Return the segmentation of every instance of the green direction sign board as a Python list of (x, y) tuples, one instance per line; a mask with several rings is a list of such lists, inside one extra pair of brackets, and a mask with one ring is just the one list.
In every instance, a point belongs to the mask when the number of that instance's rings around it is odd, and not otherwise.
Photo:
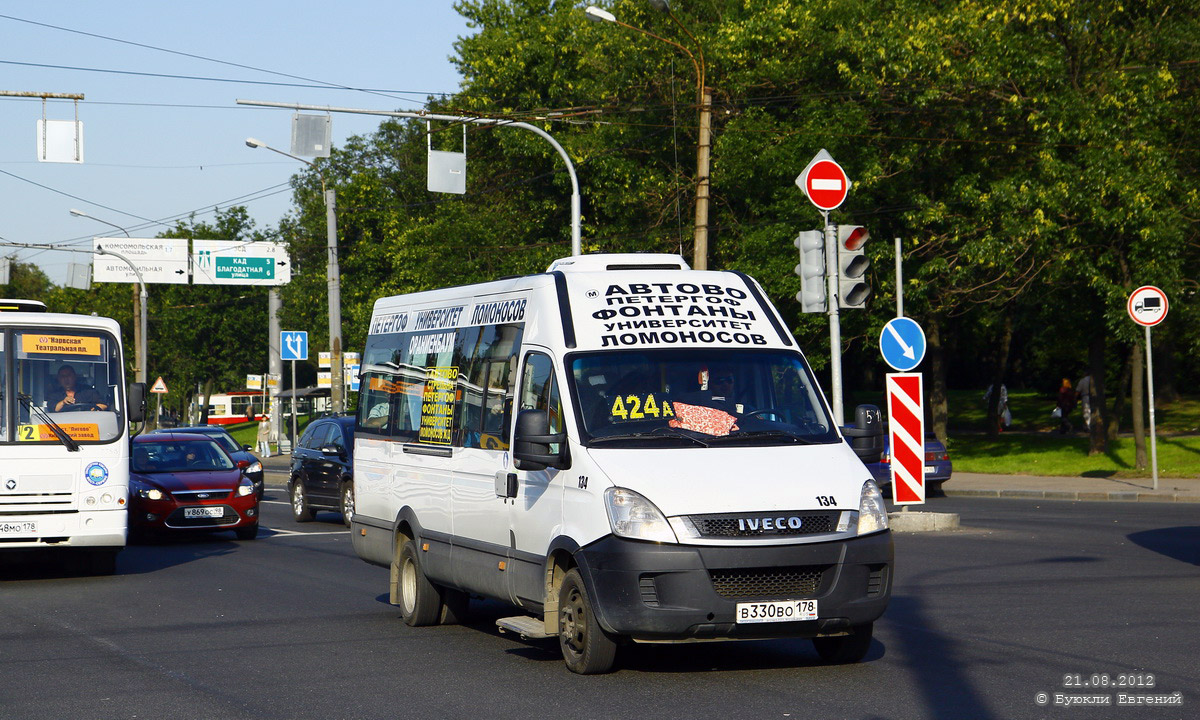
[(215, 275), (216, 279), (245, 280), (249, 279), (260, 280), (271, 280), (275, 278), (275, 265), (273, 259), (269, 258), (219, 256), (214, 259), (215, 269)]
[(284, 244), (269, 242), (243, 242), (223, 240), (194, 240), (192, 261), (193, 279), (194, 284), (250, 285), (278, 286), (290, 282), (291, 276), (290, 262)]

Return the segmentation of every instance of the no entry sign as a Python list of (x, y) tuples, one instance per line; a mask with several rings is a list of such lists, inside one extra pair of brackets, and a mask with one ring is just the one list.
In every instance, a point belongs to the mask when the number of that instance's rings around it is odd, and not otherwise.
[(815, 206), (822, 211), (828, 211), (838, 208), (845, 200), (851, 184), (843, 169), (823, 148), (796, 179), (796, 183)]
[(924, 465), (924, 438), (923, 385), (921, 373), (891, 373), (886, 375), (887, 405), (889, 420), (890, 463), (892, 474), (892, 492), (895, 505), (923, 504), (925, 500)]

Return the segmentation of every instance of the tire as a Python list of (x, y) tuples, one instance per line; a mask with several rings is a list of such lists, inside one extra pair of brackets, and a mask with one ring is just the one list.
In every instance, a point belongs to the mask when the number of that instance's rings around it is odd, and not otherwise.
[(559, 634), (560, 646), (566, 666), (573, 672), (579, 674), (598, 674), (610, 671), (614, 665), (617, 643), (599, 625), (578, 569), (573, 568), (565, 576), (559, 590)]
[(235, 528), (235, 534), (238, 540), (247, 541), (256, 539), (259, 531), (259, 525), (257, 522), (251, 525)]
[(313, 520), (315, 516), (315, 511), (309, 506), (303, 484), (299, 478), (294, 478), (291, 487), (291, 505), (294, 518), (296, 522), (308, 522)]
[(817, 637), (812, 639), (813, 644), (816, 651), (823, 661), (829, 664), (851, 664), (859, 662), (864, 658), (871, 644), (873, 632), (873, 624), (868, 624), (851, 628), (851, 634), (843, 636), (827, 637)]
[(439, 622), (443, 613), (443, 604), (440, 592), (426, 577), (420, 565), (415, 544), (405, 537), (401, 542), (394, 564), (394, 573), (396, 585), (396, 603), (406, 624), (413, 627), (433, 625)]
[(355, 499), (353, 482), (349, 480), (343, 482), (341, 487), (339, 508), (341, 512), (344, 523), (346, 527), (351, 527), (352, 522), (355, 510)]

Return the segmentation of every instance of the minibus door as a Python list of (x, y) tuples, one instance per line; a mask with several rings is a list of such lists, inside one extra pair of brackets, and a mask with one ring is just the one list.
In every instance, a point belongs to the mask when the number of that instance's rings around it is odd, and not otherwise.
[[(544, 599), (543, 567), (549, 544), (562, 527), (564, 471), (554, 468), (533, 471), (515, 471), (518, 477), (517, 495), (509, 504), (512, 564), (509, 574), (510, 591), (515, 601), (523, 605), (540, 605)], [(558, 433), (564, 430), (565, 414), (552, 358), (543, 352), (530, 351), (525, 354), (517, 398), (519, 410), (545, 410), (549, 415), (551, 433)], [(559, 446), (555, 444), (550, 449), (555, 453)]]

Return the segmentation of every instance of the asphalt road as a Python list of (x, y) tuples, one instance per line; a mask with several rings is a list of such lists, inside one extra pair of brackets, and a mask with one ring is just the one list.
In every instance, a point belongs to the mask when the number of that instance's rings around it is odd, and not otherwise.
[[(493, 620), (506, 612), (500, 604), (475, 602), (476, 619), (466, 626), (409, 629), (386, 601), (387, 571), (358, 561), (337, 515), (323, 512), (315, 523), (295, 524), (279, 489), (269, 489), (263, 517), (267, 530), (255, 541), (237, 542), (231, 533), (129, 548), (119, 557), (117, 576), (95, 578), (67, 576), (47, 560), (0, 563), (0, 714), (4, 718), (632, 718), (1193, 718), (1200, 701), (1200, 611), (1200, 528), (1195, 507), (1187, 505), (939, 498), (928, 509), (960, 512), (965, 529), (956, 533), (896, 535), (897, 580), (891, 606), (877, 627), (868, 660), (853, 666), (822, 666), (807, 640), (643, 646), (623, 651), (618, 672), (605, 676), (576, 677), (564, 669), (554, 641), (523, 642), (497, 633)], [(1054, 695), (1112, 695), (1117, 692), (1181, 694), (1182, 707), (1055, 707)], [(1123, 673), (1153, 673), (1154, 689), (1072, 688), (1063, 684), (1106, 673), (1114, 684)], [(1047, 693), (1048, 706), (1037, 705), (1037, 693)]]

